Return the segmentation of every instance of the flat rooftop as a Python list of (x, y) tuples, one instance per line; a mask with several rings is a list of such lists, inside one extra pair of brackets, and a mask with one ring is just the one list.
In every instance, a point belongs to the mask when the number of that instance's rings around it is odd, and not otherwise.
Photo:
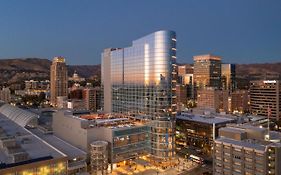
[(215, 140), (217, 142), (221, 142), (229, 144), (238, 146), (251, 149), (255, 149), (261, 151), (265, 151), (266, 147), (267, 146), (259, 142), (255, 142), (252, 140), (244, 140), (240, 141), (227, 138), (223, 137), (222, 137)]
[[(39, 158), (51, 156), (51, 157), (56, 158), (66, 157), (66, 155), (60, 151), (50, 145), (41, 139), (36, 136), (26, 129), (12, 121), (2, 114), (0, 114), (0, 128), (2, 128), (1, 140), (4, 140), (8, 138), (13, 139), (15, 140), (16, 146), (8, 147), (7, 147), (10, 151), (11, 149), (11, 154), (19, 152), (23, 153), (27, 153), (28, 157), (28, 160), (37, 159)], [(0, 148), (0, 162), (8, 164), (13, 163), (10, 157), (7, 153), (4, 148)]]
[(90, 128), (100, 127), (104, 127), (112, 129), (114, 129), (129, 128), (137, 126), (142, 126), (145, 124), (139, 120), (138, 120), (135, 118), (127, 115), (121, 114), (107, 113), (109, 114), (99, 114), (95, 113), (89, 114), (73, 114), (71, 111), (67, 110), (63, 112), (65, 117), (69, 117), (73, 119), (79, 120), (84, 123), (84, 127), (85, 129)]
[(209, 124), (213, 124), (230, 123), (236, 121), (236, 119), (230, 118), (225, 117), (217, 115), (218, 116), (210, 115), (201, 115), (187, 114), (183, 114), (181, 115), (177, 115), (176, 118), (177, 119), (185, 120), (190, 121), (202, 123)]
[(85, 158), (86, 158), (87, 154), (87, 153), (80, 149), (61, 139), (52, 134), (45, 134), (37, 128), (32, 128), (34, 129), (30, 129), (30, 130), (33, 134), (37, 136), (60, 151), (67, 156), (68, 156), (68, 159), (72, 159), (80, 157)]

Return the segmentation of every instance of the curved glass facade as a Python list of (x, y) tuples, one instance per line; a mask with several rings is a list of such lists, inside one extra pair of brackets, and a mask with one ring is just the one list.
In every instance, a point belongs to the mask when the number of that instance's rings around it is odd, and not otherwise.
[[(131, 47), (112, 49), (106, 49), (102, 56), (102, 83), (104, 87), (104, 106), (105, 112), (111, 112), (124, 113), (134, 115), (140, 115), (145, 116), (149, 119), (153, 120), (150, 131), (150, 137), (151, 153), (157, 157), (163, 158), (174, 156), (174, 119), (176, 105), (175, 98), (176, 70), (176, 34), (172, 31), (159, 31), (134, 41)], [(107, 90), (106, 86), (110, 86), (111, 88)]]

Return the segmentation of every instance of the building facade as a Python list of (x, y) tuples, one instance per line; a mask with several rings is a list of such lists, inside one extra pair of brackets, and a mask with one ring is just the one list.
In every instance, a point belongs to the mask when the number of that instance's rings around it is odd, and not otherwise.
[(214, 109), (218, 112), (229, 112), (229, 105), (230, 107), (228, 92), (227, 90), (221, 90), (209, 87), (207, 88), (198, 90), (197, 93), (197, 107), (200, 108), (207, 108)]
[(220, 88), (221, 86), (221, 57), (212, 55), (210, 54), (206, 54), (208, 55), (203, 55), (195, 56), (193, 57), (194, 61), (194, 81), (197, 88), (199, 89), (207, 87), (211, 87)]
[(228, 91), (231, 92), (235, 90), (236, 88), (237, 90), (236, 75), (236, 69), (235, 64), (221, 64), (221, 75), (222, 85), (222, 89), (226, 90), (230, 90)]
[(214, 138), (218, 137), (218, 132), (219, 128), (225, 127), (227, 123), (233, 123), (237, 120), (231, 118), (227, 118), (219, 115), (215, 116), (205, 116), (189, 114), (180, 114), (182, 115), (177, 115), (176, 124), (176, 128), (177, 133), (176, 137), (177, 149), (178, 151), (182, 151), (191, 147), (194, 148), (199, 149), (203, 153), (206, 158), (211, 156), (212, 154), (212, 150)]
[(83, 94), (82, 94), (85, 104), (85, 106), (87, 110), (91, 110), (96, 112), (96, 111), (101, 109), (101, 89), (98, 87), (94, 87), (96, 88), (87, 88), (83, 89)]
[(176, 70), (176, 34), (172, 31), (158, 31), (134, 41), (131, 47), (112, 49), (105, 49), (102, 55), (102, 84), (104, 93), (103, 97), (104, 111), (107, 112), (124, 113), (142, 115), (151, 121), (151, 141), (150, 143), (151, 153), (155, 158), (168, 159), (175, 155), (174, 146), (174, 131), (176, 107)]
[(51, 105), (56, 106), (57, 104), (57, 97), (62, 96), (68, 96), (68, 78), (67, 69), (65, 61), (65, 58), (61, 57), (54, 57), (50, 70), (50, 90), (51, 96), (50, 101)]
[(274, 132), (270, 132), (271, 139), (265, 139), (268, 132), (267, 130), (268, 129), (244, 125), (246, 126), (231, 126), (219, 129), (219, 137), (215, 141), (214, 146), (213, 165), (214, 171), (212, 172), (216, 175), (236, 174), (255, 175), (276, 175), (281, 173), (281, 163), (280, 159), (281, 154), (280, 133)]
[(251, 81), (250, 86), (250, 109), (252, 114), (256, 115), (267, 116), (268, 114), (268, 110), (269, 108), (271, 112), (270, 116), (272, 119), (279, 120), (281, 116), (281, 102), (280, 104), (281, 94), (280, 81), (276, 80), (260, 80), (256, 81)]
[(241, 113), (241, 114), (245, 113), (249, 113), (250, 107), (250, 98), (248, 90), (236, 90), (231, 93), (231, 112), (234, 113)]

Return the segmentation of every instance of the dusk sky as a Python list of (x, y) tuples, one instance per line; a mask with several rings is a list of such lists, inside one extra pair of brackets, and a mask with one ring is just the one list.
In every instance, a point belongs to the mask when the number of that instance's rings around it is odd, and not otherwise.
[(104, 0), (49, 0), (45, 1), (31, 0), (2, 0), (0, 4), (0, 58), (37, 57), (51, 59), (55, 56), (65, 56), (68, 64), (100, 64), (100, 55), (104, 48), (111, 47), (129, 47), (132, 41), (155, 31), (164, 29), (177, 31), (177, 52), (178, 62), (192, 63), (192, 56), (201, 54), (212, 53), (223, 57), (223, 62), (236, 63), (252, 63), (275, 62), (281, 61), (281, 0), (275, 0), (161, 0), (114, 0), (110, 1)]

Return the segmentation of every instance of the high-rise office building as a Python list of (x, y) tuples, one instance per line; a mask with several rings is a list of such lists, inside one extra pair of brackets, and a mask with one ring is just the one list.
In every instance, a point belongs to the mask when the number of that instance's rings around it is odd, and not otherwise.
[(151, 155), (155, 158), (166, 159), (172, 158), (175, 154), (175, 136), (175, 126), (176, 102), (176, 68), (176, 34), (172, 31), (158, 31), (134, 41), (131, 47), (111, 49), (105, 49), (102, 55), (102, 70), (103, 102), (105, 112), (111, 112), (131, 114), (151, 119), (151, 127), (149, 135), (150, 137), (149, 146)]
[(256, 81), (251, 81), (250, 86), (250, 107), (251, 113), (256, 115), (267, 116), (269, 111), (268, 112), (269, 108), (271, 112), (270, 117), (273, 119), (279, 120), (281, 116), (281, 105), (280, 101), (281, 97), (281, 85), (280, 81), (276, 80), (258, 80)]
[(61, 57), (54, 57), (50, 70), (50, 89), (51, 97), (50, 101), (51, 105), (56, 106), (57, 97), (63, 96), (67, 97), (68, 95), (68, 80), (67, 69), (65, 61), (65, 58)]
[(194, 80), (196, 87), (200, 89), (200, 88), (211, 87), (220, 88), (221, 86), (221, 57), (212, 55), (210, 54), (206, 54), (208, 55), (203, 55), (195, 56), (193, 57), (194, 61)]
[[(214, 144), (213, 165), (214, 171), (212, 172), (216, 175), (234, 174), (255, 175), (274, 175), (281, 174), (281, 160), (280, 162), (281, 148), (280, 140), (281, 138), (280, 133), (272, 131), (270, 132), (265, 128), (256, 127), (248, 125), (236, 125), (234, 126), (230, 126), (219, 129), (219, 137), (215, 140)], [(268, 138), (268, 132), (270, 136), (268, 140)]]
[(235, 77), (236, 77), (236, 73), (235, 64), (221, 64), (221, 74), (222, 88), (225, 90), (229, 90), (229, 92), (230, 92), (234, 91), (237, 87), (237, 85)]

